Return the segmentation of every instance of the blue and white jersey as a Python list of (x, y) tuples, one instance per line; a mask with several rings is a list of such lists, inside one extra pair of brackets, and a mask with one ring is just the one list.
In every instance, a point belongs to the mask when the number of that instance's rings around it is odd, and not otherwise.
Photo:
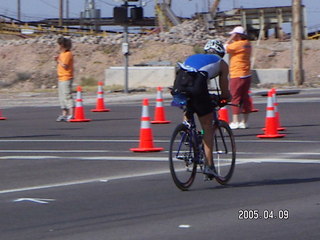
[(189, 71), (204, 71), (208, 73), (208, 78), (210, 79), (215, 77), (219, 75), (220, 71), (220, 63), (223, 59), (217, 55), (211, 54), (196, 54), (188, 57), (183, 64), (179, 63), (178, 63), (181, 68), (186, 70)]

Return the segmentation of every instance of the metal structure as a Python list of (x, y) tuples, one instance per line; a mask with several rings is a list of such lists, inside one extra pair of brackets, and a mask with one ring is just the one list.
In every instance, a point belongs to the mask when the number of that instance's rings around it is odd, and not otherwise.
[(65, 26), (61, 27), (57, 25), (59, 24), (53, 25), (36, 22), (26, 23), (13, 18), (8, 17), (0, 14), (0, 33), (2, 34), (15, 35), (26, 36), (24, 35), (33, 36), (51, 33), (75, 35), (99, 35), (106, 36), (108, 31), (99, 31), (97, 32), (89, 28), (69, 27)]
[(173, 26), (180, 24), (181, 22), (180, 18), (177, 17), (173, 11), (172, 12), (171, 5), (172, 1), (170, 0), (164, 0), (161, 2), (160, 2), (157, 0), (155, 0), (155, 13), (158, 27), (159, 26), (161, 30), (161, 31), (165, 31), (169, 29)]
[(83, 26), (83, 23), (85, 19), (90, 19), (92, 22), (89, 27), (89, 28), (94, 30), (96, 31), (100, 31), (100, 27), (99, 23), (101, 18), (101, 11), (100, 9), (96, 9), (94, 0), (86, 0), (85, 3), (85, 7), (84, 11), (80, 13), (80, 26)]
[[(215, 0), (212, 4), (209, 12), (203, 13), (198, 13), (195, 17), (202, 19), (208, 31), (225, 33), (234, 27), (240, 25), (244, 26), (247, 30), (251, 39), (261, 39), (268, 38), (269, 30), (275, 28), (275, 34), (277, 38), (283, 38), (284, 33), (281, 26), (285, 23), (292, 23), (292, 6), (286, 6), (262, 8), (240, 8), (218, 13), (218, 7), (221, 0)], [(86, 0), (86, 6), (81, 18), (63, 18), (63, 27), (61, 27), (59, 18), (46, 19), (39, 21), (22, 22), (16, 19), (10, 19), (4, 17), (5, 25), (2, 24), (1, 29), (3, 29), (15, 32), (22, 28), (24, 29), (26, 25), (31, 28), (36, 28), (35, 32), (41, 33), (47, 31), (61, 31), (70, 30), (70, 32), (77, 31), (71, 28), (73, 27), (79, 31), (92, 33), (93, 31), (100, 35), (100, 26), (120, 26), (115, 22), (113, 17), (104, 18), (100, 18), (100, 14), (95, 7), (94, 0)], [(173, 26), (180, 24), (183, 19), (176, 16), (171, 8), (172, 4), (172, 0), (155, 0), (155, 13), (156, 17), (151, 17), (134, 20), (128, 19), (127, 26), (132, 27), (136, 26), (141, 27), (158, 27), (157, 30), (163, 31), (167, 31)], [(305, 17), (305, 9), (302, 5), (303, 38), (307, 38), (307, 31)], [(318, 37), (318, 31), (314, 37)], [(12, 22), (15, 25), (12, 27)]]
[[(234, 9), (230, 11), (221, 12), (217, 13), (215, 20), (215, 27), (217, 31), (225, 32), (230, 29), (230, 31), (233, 27), (241, 25), (245, 27), (248, 33), (252, 39), (257, 38), (262, 38), (260, 39), (268, 38), (268, 31), (271, 29), (275, 29), (275, 33), (277, 38), (282, 38), (283, 34), (282, 25), (284, 23), (292, 23), (292, 6), (282, 6), (280, 7), (252, 8), (244, 8)], [(307, 35), (307, 32), (305, 16), (305, 8), (306, 7), (302, 6), (302, 10), (303, 34), (304, 39)]]

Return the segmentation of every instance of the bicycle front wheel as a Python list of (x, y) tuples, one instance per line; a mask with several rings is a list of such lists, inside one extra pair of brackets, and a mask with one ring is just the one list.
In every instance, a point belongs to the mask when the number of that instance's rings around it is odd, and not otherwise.
[(175, 129), (172, 135), (170, 143), (169, 156), (169, 162), (171, 175), (176, 186), (181, 190), (186, 191), (191, 186), (194, 181), (196, 173), (197, 168), (197, 164), (195, 163), (196, 155), (194, 141), (191, 136), (190, 131), (185, 125), (181, 123)]
[(234, 137), (232, 131), (227, 122), (220, 120), (215, 126), (214, 134), (213, 157), (213, 161), (217, 176), (215, 177), (218, 182), (223, 185), (227, 183), (231, 178), (235, 167), (236, 153), (236, 149)]

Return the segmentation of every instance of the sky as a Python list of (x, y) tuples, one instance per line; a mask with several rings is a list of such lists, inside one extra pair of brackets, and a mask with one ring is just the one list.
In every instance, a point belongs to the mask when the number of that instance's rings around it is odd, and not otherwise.
[[(28, 21), (40, 20), (46, 18), (57, 18), (59, 15), (59, 0), (20, 0), (21, 4), (21, 20)], [(238, 8), (242, 7), (247, 8), (270, 7), (277, 6), (291, 6), (293, 0), (221, 0), (219, 7), (220, 11), (230, 10), (234, 8)], [(208, 7), (212, 4), (213, 0), (172, 0), (172, 8), (176, 15), (183, 17), (190, 17), (197, 12), (204, 12), (208, 11)], [(302, 4), (306, 6), (307, 22), (307, 26), (309, 30), (320, 29), (320, 0), (302, 0)], [(119, 6), (124, 2), (121, 0), (95, 0), (96, 8), (101, 9), (101, 17), (112, 17), (113, 13), (113, 9), (115, 6)], [(17, 0), (0, 0), (0, 14), (15, 18), (17, 18)], [(79, 17), (81, 11), (83, 11), (85, 7), (85, 0), (69, 0), (69, 16), (73, 18)], [(155, 0), (140, 0), (140, 2), (144, 3), (144, 16), (149, 17), (154, 16), (154, 6)], [(64, 0), (65, 4), (68, 0)], [(157, 0), (160, 2), (163, 0)]]

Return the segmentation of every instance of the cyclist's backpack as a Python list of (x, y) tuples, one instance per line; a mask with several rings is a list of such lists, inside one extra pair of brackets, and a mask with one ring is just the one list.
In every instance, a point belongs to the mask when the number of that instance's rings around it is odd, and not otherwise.
[(181, 93), (185, 94), (190, 97), (195, 96), (200, 96), (207, 93), (208, 92), (208, 88), (207, 83), (208, 73), (203, 71), (190, 71), (180, 68), (177, 73), (176, 76), (174, 83), (173, 89), (171, 93), (173, 95), (177, 93)]
[(179, 93), (190, 94), (191, 90), (194, 85), (194, 82), (196, 77), (196, 73), (194, 72), (189, 72), (185, 70), (181, 69), (179, 69), (176, 75), (174, 82), (173, 88), (171, 94), (173, 95)]

